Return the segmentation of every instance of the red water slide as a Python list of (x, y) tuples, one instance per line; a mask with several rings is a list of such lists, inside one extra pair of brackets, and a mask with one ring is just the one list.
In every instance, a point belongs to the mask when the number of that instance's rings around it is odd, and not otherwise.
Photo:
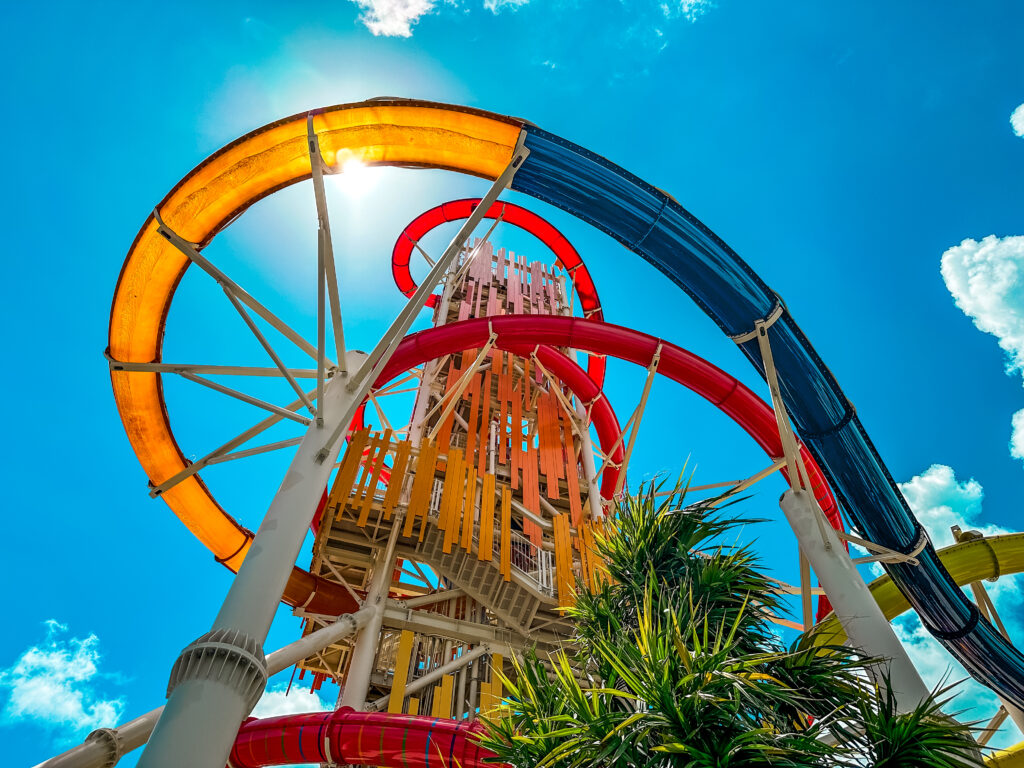
[(266, 766), (311, 763), (381, 766), (386, 768), (479, 768), (498, 765), (484, 760), (495, 756), (477, 745), (473, 736), (483, 730), (479, 724), (422, 716), (361, 712), (345, 707), (336, 711), (301, 714), (261, 719), (251, 719), (243, 723), (230, 756), (230, 765), (234, 768), (259, 768)]

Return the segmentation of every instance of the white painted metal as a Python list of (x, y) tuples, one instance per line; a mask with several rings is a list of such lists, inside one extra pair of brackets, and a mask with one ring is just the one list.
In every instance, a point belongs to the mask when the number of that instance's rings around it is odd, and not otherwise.
[(277, 415), (306, 425), (310, 424), (310, 419), (285, 408), (267, 402), (212, 381), (190, 373), (181, 373), (183, 378), (244, 402), (261, 408)]
[(319, 258), (330, 302), (332, 326), (337, 356), (341, 372), (347, 372), (344, 336), (337, 277), (323, 175), (323, 159), (320, 151), (319, 140), (313, 125), (313, 113), (307, 116), (307, 134), (313, 185), (319, 228)]
[[(358, 711), (365, 707), (374, 662), (379, 645), (384, 611), (394, 569), (397, 540), (402, 527), (400, 514), (393, 518), (388, 541), (383, 556), (376, 560), (372, 578), (363, 607), (370, 611), (365, 624), (358, 634), (353, 645), (348, 672), (344, 680), (339, 706), (348, 706)], [(372, 489), (368, 489), (367, 493), (372, 493)]]
[[(309, 428), (265, 517), (213, 624), (213, 630), (231, 629), (253, 639), (259, 646), (264, 642), (289, 574), (301, 547), (311, 511), (315, 509), (328, 482), (341, 441), (327, 447), (329, 461), (319, 462), (315, 459), (324, 448), (321, 430), (314, 425)], [(243, 693), (227, 681), (186, 679), (173, 688), (164, 711), (138, 764), (142, 768), (177, 768), (183, 764), (193, 768), (223, 768), (238, 728), (251, 706)], [(362, 392), (349, 390), (345, 376), (339, 374), (326, 386), (324, 395), (325, 417), (331, 428), (347, 425), (362, 398)], [(361, 353), (350, 353), (354, 362), (361, 362)]]
[[(154, 487), (150, 491), (150, 497), (158, 496), (199, 471), (212, 462), (214, 458), (224, 456), (281, 421), (283, 417), (276, 414), (268, 417), (216, 449), (197, 460), (191, 463), (175, 475)], [(294, 411), (302, 407), (302, 402), (297, 400), (285, 408), (290, 411)]]
[(930, 694), (927, 688), (848, 554), (830, 526), (824, 526), (824, 538), (816, 517), (821, 514), (809, 491), (789, 489), (783, 496), (780, 505), (800, 545), (830, 600), (851, 645), (869, 656), (887, 659), (891, 685), (900, 712), (909, 711)]
[(312, 403), (302, 390), (281, 359), (240, 302), (229, 289), (224, 288), (225, 294), (248, 327), (294, 390), (310, 412), (315, 411)]
[[(109, 366), (111, 370), (120, 371), (135, 371), (173, 373), (177, 374), (184, 373), (215, 375), (233, 375), (263, 377), (279, 377), (281, 373), (280, 369), (268, 367), (189, 364), (127, 362), (115, 360), (108, 355)], [(296, 378), (316, 378), (316, 371), (312, 369), (302, 369), (288, 368), (288, 373)]]
[[(153, 214), (158, 224), (158, 232), (224, 288), (232, 291), (236, 297), (313, 359), (317, 358), (317, 350), (299, 334), (253, 297), (201, 254), (195, 246), (178, 235), (164, 223), (158, 211), (154, 210)], [(335, 365), (330, 360), (329, 365)]]

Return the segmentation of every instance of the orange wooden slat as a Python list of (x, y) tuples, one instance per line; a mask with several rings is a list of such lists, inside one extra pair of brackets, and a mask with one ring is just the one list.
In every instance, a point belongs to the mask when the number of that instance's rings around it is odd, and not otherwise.
[(385, 464), (386, 458), (391, 448), (391, 440), (392, 430), (387, 428), (377, 442), (377, 455), (372, 461), (370, 468), (370, 477), (357, 522), (360, 527), (365, 526), (371, 510), (380, 476)]
[(583, 516), (578, 467), (571, 439), (567, 444), (567, 454), (566, 469), (567, 491), (569, 499), (571, 519), (573, 526), (579, 526)]
[[(488, 369), (483, 375), (483, 386), (479, 435), (479, 458), (477, 464), (477, 473), (479, 477), (484, 478), (488, 462), (488, 453), (490, 446), (491, 403), (492, 371)], [(494, 359), (492, 355), (492, 367)]]
[(499, 351), (498, 363), (499, 377), (498, 389), (499, 405), (499, 426), (498, 430), (499, 446), (499, 463), (504, 466), (508, 463), (507, 433), (508, 429), (510, 394), (510, 376), (505, 367), (506, 359), (511, 368), (511, 356), (506, 357), (503, 352)]
[(478, 409), (480, 397), (480, 386), (482, 378), (482, 373), (473, 373), (472, 380), (465, 393), (469, 401), (469, 417), (467, 421), (467, 431), (465, 452), (466, 462), (472, 467), (475, 463), (475, 454), (477, 438)]
[(519, 489), (519, 474), (522, 462), (523, 439), (522, 426), (522, 401), (521, 388), (511, 391), (511, 424), (510, 435), (511, 488)]
[(557, 591), (559, 602), (559, 607), (566, 607), (573, 603), (572, 587), (574, 580), (574, 575), (572, 570), (573, 560), (571, 546), (571, 535), (568, 516), (564, 514), (558, 514), (553, 517), (553, 534), (555, 549)]
[(499, 568), (506, 582), (511, 580), (511, 506), (512, 496), (511, 489), (503, 485), (502, 493), (500, 529), (501, 534)]
[(466, 480), (465, 494), (461, 517), (462, 523), (461, 547), (468, 552), (472, 546), (472, 539), (475, 523), (475, 501), (477, 493), (476, 473), (471, 463), (467, 463), (465, 468)]
[(450, 448), (447, 453), (447, 458), (444, 469), (444, 483), (438, 513), (438, 528), (443, 531), (447, 530), (449, 526), (452, 496), (455, 492), (456, 477), (462, 457), (461, 449)]
[(400, 497), (406, 478), (406, 472), (411, 446), (408, 440), (398, 441), (388, 487), (383, 504), (384, 520), (390, 520), (394, 509)]
[(496, 496), (495, 495), (495, 476), (488, 473), (483, 476), (483, 484), (481, 496), (481, 509), (480, 532), (478, 548), (478, 559), (482, 561), (491, 561), (493, 552), (493, 532)]
[(450, 553), (454, 544), (458, 539), (460, 510), (462, 503), (464, 478), (466, 474), (463, 456), (461, 449), (450, 449), (448, 465), (445, 475), (445, 486), (442, 499), (447, 497), (447, 504), (442, 500), (442, 512), (445, 524), (444, 528), (443, 553)]

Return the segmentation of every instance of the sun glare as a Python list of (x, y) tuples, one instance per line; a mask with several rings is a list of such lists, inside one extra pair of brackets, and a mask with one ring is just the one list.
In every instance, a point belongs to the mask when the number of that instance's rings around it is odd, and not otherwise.
[(330, 177), (335, 187), (348, 196), (355, 198), (362, 197), (371, 190), (376, 181), (375, 175), (370, 167), (356, 157), (349, 157), (336, 164)]

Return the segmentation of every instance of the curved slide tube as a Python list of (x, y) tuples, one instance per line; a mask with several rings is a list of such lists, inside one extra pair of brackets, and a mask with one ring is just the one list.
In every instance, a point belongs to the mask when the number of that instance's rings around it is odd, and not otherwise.
[(259, 768), (263, 766), (309, 763), (365, 765), (389, 768), (483, 768), (485, 758), (493, 758), (494, 754), (479, 747), (471, 737), (483, 729), (479, 724), (422, 716), (361, 712), (345, 707), (335, 711), (293, 715), (246, 721), (241, 727), (230, 757), (230, 764), (236, 768)]
[[(484, 213), (484, 218), (500, 221), (519, 228), (535, 236), (555, 255), (557, 264), (567, 271), (570, 279), (580, 299), (580, 308), (585, 318), (603, 321), (604, 316), (593, 279), (577, 250), (561, 232), (538, 214), (513, 203), (498, 200)], [(446, 202), (422, 213), (406, 226), (396, 242), (392, 254), (392, 273), (397, 287), (407, 297), (412, 297), (418, 285), (411, 276), (410, 263), (413, 249), (425, 235), (442, 224), (469, 218), (480, 202), (479, 197)], [(603, 358), (595, 357), (588, 362), (588, 372), (598, 385), (603, 386), (605, 375), (605, 366)], [(435, 307), (441, 297), (433, 293), (425, 304), (429, 307)]]
[[(870, 540), (901, 553), (913, 551), (924, 534), (839, 385), (774, 292), (725, 243), (671, 197), (600, 156), (523, 121), (462, 107), (407, 100), (379, 100), (333, 107), (312, 114), (326, 163), (351, 156), (369, 165), (408, 165), (456, 170), (494, 180), (505, 168), (521, 135), (530, 151), (511, 187), (560, 208), (597, 227), (651, 263), (687, 293), (729, 336), (740, 336), (742, 352), (763, 372), (757, 340), (747, 337), (757, 320), (773, 320), (769, 333), (783, 396), (798, 431), (817, 457), (857, 528)], [(262, 127), (215, 153), (181, 182), (158, 207), (165, 222), (183, 237), (202, 246), (248, 206), (277, 189), (310, 177), (305, 112)], [(1024, 656), (1002, 638), (955, 585), (929, 542), (918, 556), (919, 565), (891, 564), (885, 567), (927, 627), (973, 675), (1019, 707), (1024, 707)], [(189, 262), (161, 236), (151, 215), (137, 236), (120, 275), (111, 311), (110, 353), (116, 360), (151, 361), (158, 359), (163, 326), (174, 290)], [(187, 466), (169, 431), (157, 374), (111, 370), (117, 404), (135, 450), (151, 478), (160, 483)], [(163, 495), (183, 519), (204, 538), (242, 541), (223, 555), (237, 569), (249, 542), (212, 499), (195, 475)]]

